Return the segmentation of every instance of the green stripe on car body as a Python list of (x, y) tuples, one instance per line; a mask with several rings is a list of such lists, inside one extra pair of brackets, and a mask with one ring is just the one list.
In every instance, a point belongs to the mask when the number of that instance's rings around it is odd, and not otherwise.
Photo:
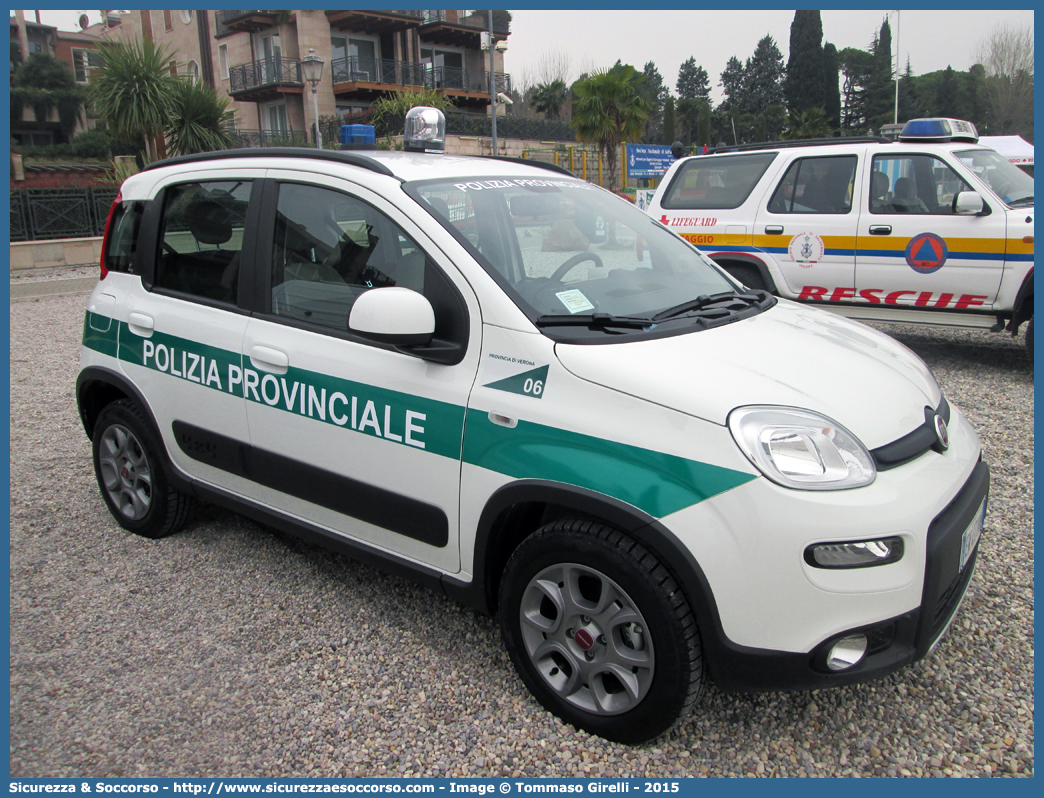
[(626, 444), (522, 420), (513, 429), (493, 424), (485, 412), (294, 367), (281, 376), (252, 369), (241, 354), (156, 331), (148, 339), (131, 333), (126, 323), (110, 324), (103, 333), (104, 317), (87, 312), (82, 345), (106, 355), (261, 404), (402, 445), (407, 445), (519, 479), (539, 479), (579, 486), (626, 502), (659, 519), (755, 479), (755, 475)]
[(541, 479), (579, 486), (625, 501), (654, 517), (661, 518), (755, 479), (755, 475), (609, 440), (521, 420), (513, 429), (494, 424), (484, 412), (469, 408), (464, 449), (464, 462), (520, 479)]

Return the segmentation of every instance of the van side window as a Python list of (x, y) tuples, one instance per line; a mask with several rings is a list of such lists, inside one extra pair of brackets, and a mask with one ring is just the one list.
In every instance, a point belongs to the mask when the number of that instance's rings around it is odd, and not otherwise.
[(872, 167), (869, 206), (872, 214), (910, 214), (951, 215), (954, 196), (961, 191), (970, 190), (970, 186), (940, 159), (929, 155), (892, 155), (874, 157)]
[(851, 209), (857, 159), (855, 155), (797, 159), (792, 163), (769, 203), (768, 208), (769, 213), (786, 214), (848, 214)]
[(191, 183), (172, 186), (166, 192), (160, 238), (160, 248), (156, 269), (155, 286), (201, 298), (232, 304), (237, 302), (239, 269), (246, 215), (252, 185), (250, 181)]
[(733, 209), (743, 204), (777, 154), (775, 152), (709, 158), (694, 157), (685, 162), (673, 179), (660, 205), (666, 209)]
[(398, 286), (408, 288), (428, 297), (436, 311), (436, 336), (463, 340), (462, 320), (446, 308), (459, 306), (456, 301), (448, 303), (446, 297), (454, 290), (418, 245), (388, 216), (360, 199), (338, 191), (310, 185), (284, 183), (279, 186), (272, 254), (272, 314), (347, 332), (352, 305), (361, 294), (375, 288)]
[(126, 201), (115, 209), (104, 258), (106, 270), (114, 272), (134, 272), (140, 224), (144, 213), (145, 203), (140, 201)]

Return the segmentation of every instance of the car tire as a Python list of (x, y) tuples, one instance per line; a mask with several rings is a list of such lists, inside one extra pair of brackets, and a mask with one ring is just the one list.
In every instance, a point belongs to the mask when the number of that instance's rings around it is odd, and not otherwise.
[(637, 744), (658, 737), (686, 718), (701, 696), (704, 684), (702, 655), (696, 620), (682, 591), (666, 568), (643, 546), (612, 527), (590, 521), (570, 519), (549, 524), (522, 541), (507, 562), (499, 590), (499, 614), (504, 643), (523, 682), (546, 709), (572, 725), (615, 742)]
[(104, 407), (96, 419), (92, 444), (95, 473), (102, 497), (114, 517), (121, 526), (137, 535), (154, 539), (172, 534), (184, 526), (193, 503), (190, 497), (174, 489), (168, 482), (161, 460), (162, 447), (150, 424), (138, 408), (128, 400), (119, 400)]
[(1029, 356), (1032, 362), (1033, 356), (1033, 318), (1031, 318), (1028, 323), (1025, 334), (1025, 343)]

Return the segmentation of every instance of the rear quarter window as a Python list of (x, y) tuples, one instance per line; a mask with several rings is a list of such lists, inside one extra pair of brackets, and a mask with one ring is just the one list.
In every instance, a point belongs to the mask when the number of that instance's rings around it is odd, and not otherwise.
[(717, 157), (695, 157), (684, 163), (672, 180), (661, 202), (661, 207), (669, 209), (733, 209), (744, 203), (778, 153), (774, 152), (757, 153)]
[(141, 201), (126, 201), (115, 209), (104, 259), (106, 270), (113, 272), (135, 272), (135, 264), (138, 240), (145, 204)]

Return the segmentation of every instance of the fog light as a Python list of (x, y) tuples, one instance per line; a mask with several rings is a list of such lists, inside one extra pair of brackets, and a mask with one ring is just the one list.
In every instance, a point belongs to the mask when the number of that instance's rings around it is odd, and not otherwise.
[(833, 671), (841, 671), (854, 666), (862, 660), (867, 650), (867, 637), (863, 634), (856, 634), (843, 638), (835, 643), (828, 653), (827, 662), (828, 668)]
[(837, 542), (814, 544), (805, 549), (805, 561), (810, 565), (821, 568), (836, 569), (868, 567), (893, 563), (901, 559), (904, 552), (903, 540), (899, 537), (890, 537), (882, 539), (847, 542)]

